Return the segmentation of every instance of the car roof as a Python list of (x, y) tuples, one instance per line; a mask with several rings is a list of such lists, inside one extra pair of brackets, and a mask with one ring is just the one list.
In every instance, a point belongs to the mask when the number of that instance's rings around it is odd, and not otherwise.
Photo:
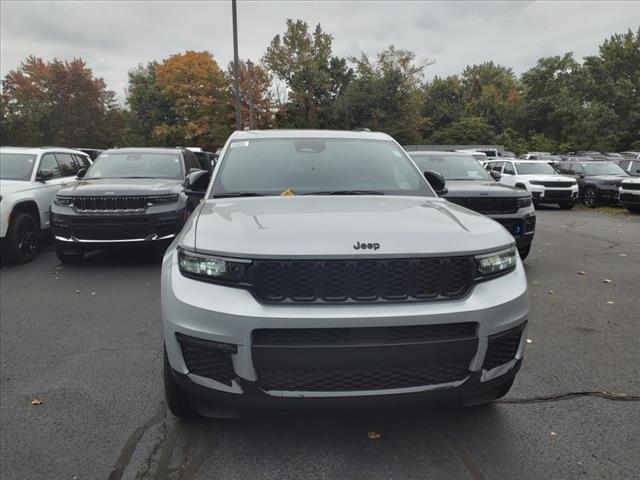
[(0, 151), (12, 151), (18, 153), (32, 154), (36, 155), (40, 153), (50, 152), (71, 153), (83, 155), (88, 156), (87, 154), (81, 151), (74, 149), (63, 147), (25, 147), (1, 146)]
[(536, 164), (545, 163), (545, 161), (536, 160), (530, 159), (509, 159), (504, 161), (510, 161), (517, 164), (526, 164), (524, 163), (532, 164)]
[(130, 148), (116, 148), (105, 150), (101, 153), (182, 153), (183, 149), (182, 148), (154, 147), (134, 147)]
[(322, 130), (300, 129), (273, 129), (269, 130), (251, 130), (235, 131), (229, 139), (234, 140), (264, 139), (271, 138), (327, 138), (384, 140), (392, 140), (392, 137), (384, 133), (380, 132), (352, 131), (342, 130)]
[(473, 154), (467, 152), (455, 151), (438, 151), (424, 150), (422, 151), (408, 151), (407, 153), (410, 155), (425, 155), (434, 154), (442, 156), (467, 156), (473, 158)]

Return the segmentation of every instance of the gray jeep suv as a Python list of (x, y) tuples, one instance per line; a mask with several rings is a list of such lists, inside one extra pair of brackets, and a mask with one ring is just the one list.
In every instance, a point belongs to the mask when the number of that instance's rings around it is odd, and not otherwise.
[(384, 133), (276, 130), (235, 132), (227, 142), (205, 191), (204, 173), (196, 172), (187, 179), (189, 192), (204, 197), (164, 256), (160, 288), (165, 349), (165, 386), (167, 405), (176, 416), (220, 416), (242, 407), (323, 407), (445, 400), (470, 405), (493, 401), (508, 391), (521, 364), (529, 309), (525, 273), (512, 236), (498, 224), (475, 212), (437, 197), (434, 191), (445, 188), (441, 174), (420, 171), (401, 146)]

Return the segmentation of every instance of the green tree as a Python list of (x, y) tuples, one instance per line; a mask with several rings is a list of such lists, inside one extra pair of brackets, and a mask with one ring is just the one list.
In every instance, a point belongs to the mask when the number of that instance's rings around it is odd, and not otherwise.
[(283, 36), (277, 35), (273, 38), (263, 57), (262, 61), (273, 74), (286, 83), (289, 90), (288, 100), (286, 104), (286, 115), (279, 115), (280, 120), (288, 122), (283, 126), (315, 128), (320, 125), (320, 110), (333, 101), (352, 78), (353, 72), (347, 68), (345, 60), (332, 56), (332, 35), (323, 32), (319, 24), (311, 34), (309, 30), (308, 23), (298, 20), (288, 19), (286, 31)]
[(46, 63), (40, 58), (29, 56), (17, 69), (9, 72), (2, 81), (2, 143), (6, 144), (39, 146), (44, 145), (84, 146), (103, 148), (121, 143), (123, 130), (122, 113), (117, 105), (114, 92), (108, 89), (103, 79), (94, 77), (92, 71), (82, 59), (74, 59), (70, 62), (55, 60)]
[(492, 126), (486, 122), (483, 118), (477, 117), (466, 117), (443, 128), (435, 132), (429, 141), (434, 144), (493, 144), (495, 141), (495, 132)]
[[(249, 126), (249, 120), (250, 116), (249, 107), (250, 96), (248, 91), (251, 90), (251, 101), (253, 106), (254, 129), (267, 129), (272, 127), (274, 123), (273, 113), (274, 99), (271, 90), (272, 75), (262, 66), (258, 64), (254, 64), (250, 69), (250, 82), (249, 79), (249, 69), (247, 63), (240, 61), (239, 66), (240, 94), (241, 106), (241, 115), (244, 126)], [(234, 75), (233, 62), (229, 62), (226, 73), (229, 91), (227, 109), (227, 117), (230, 128), (235, 128), (235, 94), (233, 81)]]
[(424, 89), (424, 100), (423, 115), (429, 119), (431, 127), (434, 131), (445, 127), (452, 123), (460, 120), (464, 115), (465, 106), (463, 98), (464, 94), (460, 78), (454, 75), (443, 79), (436, 76), (431, 83), (426, 85)]

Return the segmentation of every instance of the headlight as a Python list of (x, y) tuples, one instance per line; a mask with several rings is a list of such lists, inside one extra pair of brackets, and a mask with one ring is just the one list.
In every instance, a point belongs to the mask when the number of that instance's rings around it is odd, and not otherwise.
[(182, 274), (189, 277), (195, 277), (205, 280), (210, 281), (231, 282), (236, 283), (241, 281), (245, 275), (247, 268), (251, 262), (250, 260), (243, 260), (229, 259), (206, 255), (196, 254), (178, 249), (179, 268)]
[(175, 203), (178, 201), (179, 197), (176, 193), (171, 195), (165, 195), (159, 196), (147, 197), (147, 206), (162, 205), (166, 204)]
[(478, 273), (482, 276), (495, 276), (513, 269), (516, 265), (516, 251), (515, 247), (510, 247), (508, 249), (493, 253), (475, 256)]
[(55, 195), (53, 202), (56, 206), (72, 206), (73, 204), (73, 197), (69, 197), (59, 196)]
[(517, 204), (518, 208), (521, 208), (529, 206), (532, 204), (532, 200), (530, 196), (526, 197), (518, 197), (517, 200)]

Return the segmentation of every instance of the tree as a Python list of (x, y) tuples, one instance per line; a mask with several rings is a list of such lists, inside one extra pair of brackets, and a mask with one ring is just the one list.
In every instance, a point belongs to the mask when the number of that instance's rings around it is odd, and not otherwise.
[(74, 59), (70, 62), (54, 60), (46, 63), (40, 58), (29, 56), (17, 69), (9, 72), (2, 81), (2, 143), (20, 145), (46, 145), (83, 146), (103, 148), (121, 144), (123, 129), (122, 113), (116, 104), (114, 91), (108, 90), (103, 79), (94, 77), (92, 71), (82, 59)]
[(427, 136), (437, 130), (445, 127), (452, 123), (460, 120), (464, 115), (463, 89), (459, 77), (454, 75), (443, 79), (436, 76), (432, 82), (424, 86), (424, 98), (423, 115), (429, 119), (430, 129)]
[(226, 111), (228, 91), (226, 78), (211, 54), (205, 51), (201, 52), (187, 51), (188, 52), (173, 55), (156, 66), (156, 80), (160, 95), (170, 106), (170, 114), (167, 119), (154, 127), (154, 137), (164, 145), (192, 145), (204, 148), (215, 148), (223, 144), (231, 131), (226, 118)]
[(286, 83), (289, 93), (286, 105), (286, 114), (278, 117), (286, 120), (287, 124), (280, 126), (315, 128), (320, 125), (320, 110), (334, 100), (351, 80), (353, 73), (348, 67), (345, 60), (332, 56), (332, 35), (323, 32), (319, 24), (311, 34), (306, 22), (288, 19), (286, 31), (283, 36), (275, 35), (262, 59), (267, 68), (278, 78)]
[[(272, 77), (266, 69), (262, 66), (254, 63), (250, 70), (251, 98), (253, 109), (254, 128), (259, 129), (265, 129), (273, 127), (274, 123), (273, 113), (274, 103), (274, 99), (271, 90)], [(248, 68), (247, 63), (240, 61), (239, 66), (240, 94), (241, 106), (241, 114), (244, 126), (249, 126), (249, 87)], [(233, 62), (229, 62), (226, 73), (229, 90), (227, 110), (228, 110), (227, 116), (229, 125), (235, 127), (235, 105), (233, 80), (234, 76)]]
[(359, 127), (367, 127), (373, 130), (384, 131), (402, 143), (415, 143), (422, 140), (421, 134), (423, 118), (421, 114), (422, 102), (422, 79), (423, 71), (427, 63), (417, 63), (413, 53), (392, 46), (378, 54), (376, 61), (371, 61), (364, 53), (359, 59), (351, 58), (355, 64), (356, 75), (338, 97), (332, 106), (326, 111), (325, 122), (339, 128), (353, 129)]
[(487, 123), (483, 118), (477, 117), (467, 117), (446, 127), (435, 132), (431, 139), (431, 143), (438, 144), (493, 144), (495, 141), (495, 132), (492, 126)]

